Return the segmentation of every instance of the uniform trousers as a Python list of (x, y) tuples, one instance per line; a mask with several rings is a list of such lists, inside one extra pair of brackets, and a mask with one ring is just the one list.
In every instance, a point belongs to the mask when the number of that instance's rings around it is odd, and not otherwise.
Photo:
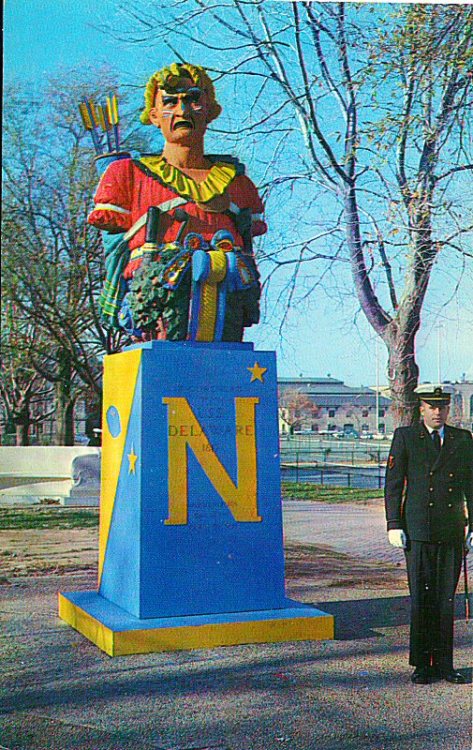
[(410, 653), (409, 662), (412, 666), (421, 667), (433, 666), (446, 671), (453, 669), (454, 596), (462, 567), (463, 545), (456, 543), (431, 543), (411, 540), (405, 552), (411, 603), (410, 644)]

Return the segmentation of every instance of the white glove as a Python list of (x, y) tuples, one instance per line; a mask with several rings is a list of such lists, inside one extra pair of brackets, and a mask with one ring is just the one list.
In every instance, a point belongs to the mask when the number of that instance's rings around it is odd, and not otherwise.
[(473, 532), (469, 532), (467, 535), (465, 542), (466, 549), (470, 552), (472, 552), (473, 550)]
[(405, 549), (407, 544), (407, 538), (405, 532), (401, 529), (393, 529), (388, 531), (388, 538), (389, 542), (393, 547)]

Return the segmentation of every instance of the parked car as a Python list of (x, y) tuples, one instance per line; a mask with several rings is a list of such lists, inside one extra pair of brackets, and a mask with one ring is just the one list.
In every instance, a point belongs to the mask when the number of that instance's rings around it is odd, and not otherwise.
[(80, 445), (87, 446), (89, 443), (89, 438), (86, 434), (82, 433), (76, 433), (74, 437), (74, 442), (76, 445)]
[(347, 429), (343, 431), (343, 433), (344, 437), (352, 439), (356, 439), (360, 436), (358, 431), (354, 429)]

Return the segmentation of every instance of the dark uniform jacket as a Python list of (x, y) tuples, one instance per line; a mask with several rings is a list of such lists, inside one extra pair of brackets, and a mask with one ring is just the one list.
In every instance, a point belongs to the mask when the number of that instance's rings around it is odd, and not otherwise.
[(409, 539), (426, 542), (445, 542), (462, 543), (464, 539), (467, 509), (470, 527), (473, 531), (473, 440), (470, 432), (445, 425), (444, 440), (440, 453), (436, 454), (431, 436), (423, 423), (414, 426), (398, 428), (395, 432), (387, 465), (385, 489), (386, 516), (388, 529), (404, 529)]

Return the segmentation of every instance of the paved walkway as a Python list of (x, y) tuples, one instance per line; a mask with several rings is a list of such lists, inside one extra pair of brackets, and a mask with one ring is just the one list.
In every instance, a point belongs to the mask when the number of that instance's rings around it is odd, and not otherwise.
[[(339, 552), (366, 559), (395, 563), (404, 562), (404, 553), (389, 544), (387, 536), (384, 506), (372, 504), (363, 506), (352, 504), (329, 504), (319, 502), (283, 501), (283, 520), (285, 540), (307, 544), (326, 545)], [(468, 556), (468, 569), (473, 572), (473, 554)]]
[[(324, 641), (244, 645), (233, 647), (110, 658), (57, 618), (56, 590), (87, 589), (95, 584), (94, 575), (24, 579), (2, 589), (3, 631), (0, 641), (2, 655), (0, 723), (0, 747), (9, 750), (279, 750), (471, 750), (471, 685), (453, 686), (443, 682), (421, 687), (410, 684), (407, 657), (408, 628), (407, 599), (398, 592), (332, 588), (324, 592), (311, 592), (309, 581), (303, 593), (293, 580), (288, 593), (306, 601), (312, 601), (336, 616), (336, 640)], [(471, 680), (471, 636), (463, 619), (456, 625), (456, 665)]]
[[(312, 578), (289, 580), (288, 595), (316, 605), (335, 616), (337, 637), (332, 641), (254, 644), (233, 647), (110, 658), (57, 618), (57, 592), (95, 588), (95, 573), (22, 577), (0, 586), (2, 616), (0, 694), (0, 750), (279, 750), (471, 750), (471, 685), (453, 686), (444, 682), (418, 687), (409, 683), (408, 648), (408, 599), (397, 590), (335, 587), (322, 590)], [(402, 553), (391, 549), (387, 542), (382, 506), (332, 505), (294, 501), (283, 504), (286, 540), (326, 545), (349, 554), (379, 560), (402, 559)], [(462, 619), (456, 620), (456, 666), (471, 680), (471, 627)]]
[(283, 502), (283, 521), (286, 540), (309, 544), (324, 544), (340, 552), (368, 559), (397, 562), (404, 559), (403, 553), (390, 545), (387, 536), (384, 509), (382, 505), (329, 504), (320, 502), (287, 501)]

